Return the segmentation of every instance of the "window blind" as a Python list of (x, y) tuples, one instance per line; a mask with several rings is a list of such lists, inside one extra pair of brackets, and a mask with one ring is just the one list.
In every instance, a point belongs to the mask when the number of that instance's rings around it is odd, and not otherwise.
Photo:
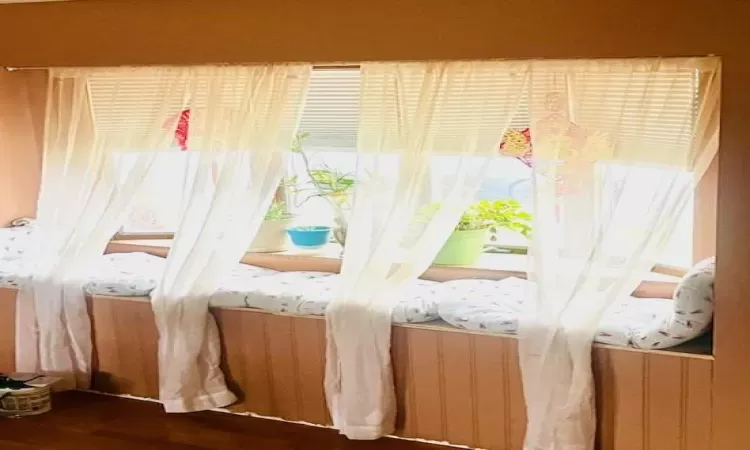
[[(337, 150), (355, 150), (357, 143), (360, 97), (361, 74), (359, 67), (330, 69), (322, 68), (313, 70), (310, 82), (307, 98), (300, 125), (300, 131), (308, 133), (305, 145), (314, 147), (329, 148)], [(483, 98), (481, 93), (483, 89), (494, 88), (498, 92), (506, 92), (509, 86), (521, 86), (517, 79), (497, 77), (491, 79), (485, 78), (483, 85), (477, 84), (467, 95), (465, 101), (472, 102)], [(529, 126), (528, 103), (528, 95), (523, 95), (519, 109), (511, 124), (512, 128), (525, 128)], [(421, 81), (415, 78), (406, 82), (408, 87), (405, 92), (405, 105), (407, 109), (415, 105), (418, 92), (415, 85)], [(473, 120), (469, 117), (462, 118), (457, 116), (450, 117), (444, 115), (445, 134), (450, 134), (449, 128), (452, 124), (460, 127), (460, 120)], [(480, 93), (478, 97), (471, 95)]]
[(632, 67), (627, 64), (620, 66), (615, 62), (599, 61), (581, 62), (579, 68), (573, 63), (567, 70), (552, 63), (542, 69), (535, 72), (530, 88), (530, 110), (534, 120), (545, 120), (549, 115), (550, 94), (554, 93), (567, 100), (565, 114), (573, 125), (579, 127), (587, 134), (601, 133), (613, 142), (615, 152), (606, 159), (686, 167), (694, 135), (702, 97), (700, 90), (700, 80), (703, 73), (700, 58), (694, 62), (678, 60), (673, 64), (653, 62), (653, 67)]
[(360, 72), (358, 67), (351, 68), (323, 68), (312, 70), (306, 101), (304, 105), (299, 128), (300, 132), (309, 133), (304, 145), (325, 148), (332, 148), (338, 150), (354, 150), (356, 146), (358, 122), (360, 87)]
[[(200, 137), (202, 125), (210, 123), (201, 113), (210, 110), (225, 122), (210, 124), (214, 127), (236, 123), (243, 119), (237, 115), (248, 113), (241, 107), (248, 97), (252, 97), (260, 73), (228, 67), (217, 74), (208, 72), (202, 75), (201, 69), (196, 69), (196, 73), (165, 69), (135, 69), (131, 71), (93, 71), (87, 78), (87, 88), (95, 125), (97, 132), (106, 134), (131, 133), (157, 127), (174, 127), (182, 111), (191, 109), (191, 137)], [(302, 81), (306, 75), (301, 71), (280, 72), (269, 78), (275, 90), (287, 89), (288, 105), (281, 110), (280, 135), (297, 126), (299, 98), (306, 86)], [(259, 95), (265, 104), (253, 105), (256, 110), (272, 109), (271, 99), (280, 97), (273, 95)], [(256, 126), (262, 127), (267, 115), (261, 114), (257, 119)]]
[[(572, 121), (586, 128), (613, 132), (620, 136), (620, 144), (636, 143), (650, 149), (657, 147), (664, 149), (683, 147), (691, 141), (699, 103), (699, 70), (685, 66), (684, 68), (654, 73), (613, 74), (604, 72), (578, 73), (569, 87), (574, 96), (576, 89), (583, 99), (571, 113)], [(318, 69), (313, 71), (307, 98), (300, 125), (300, 131), (309, 133), (305, 145), (355, 150), (356, 146), (359, 110), (360, 72), (358, 68)], [(532, 100), (534, 104), (543, 104), (544, 98), (535, 98), (532, 84), (524, 86), (518, 109), (511, 122), (510, 128), (521, 129), (530, 127)], [(483, 89), (492, 89), (502, 92), (518, 80), (494, 76), (486, 79), (486, 86), (477, 86), (463, 100), (468, 102), (479, 101)], [(406, 105), (414, 104), (416, 90), (407, 90)], [(463, 126), (459, 117), (452, 117), (445, 125)], [(480, 97), (470, 97), (479, 92)]]
[[(580, 94), (583, 98), (571, 114), (573, 121), (587, 128), (617, 131), (623, 142), (630, 140), (649, 147), (676, 147), (686, 145), (691, 139), (699, 101), (699, 71), (687, 67), (664, 72), (619, 74), (590, 72), (577, 73), (570, 86), (570, 95)], [(164, 106), (162, 92), (182, 82), (177, 75), (156, 80), (146, 71), (136, 71), (125, 79), (106, 72), (90, 79), (88, 88), (97, 129), (111, 131), (124, 127), (132, 128), (153, 126), (165, 106), (171, 115), (178, 115), (185, 107), (205, 105), (210, 91), (207, 82), (191, 100)], [(355, 151), (358, 131), (361, 75), (358, 67), (346, 68), (317, 68), (312, 72), (298, 130), (309, 134), (304, 145), (323, 149)], [(454, 97), (454, 101), (482, 103), (485, 92), (507, 92), (509, 86), (521, 86), (516, 78), (499, 77), (489, 74), (463, 97)], [(544, 99), (534, 97), (533, 83), (523, 88), (518, 109), (510, 124), (511, 128), (522, 129), (530, 126), (530, 108), (544, 104)], [(442, 118), (443, 136), (449, 136), (475, 118), (451, 116), (449, 103)], [(239, 96), (247, 94), (241, 89), (224, 89), (220, 94), (226, 107), (239, 103)], [(416, 89), (408, 89), (404, 97), (407, 106), (415, 104)], [(289, 121), (295, 118), (294, 112), (285, 112)]]
[[(186, 108), (198, 109), (208, 104), (209, 95), (218, 95), (223, 106), (230, 109), (240, 104), (242, 95), (250, 95), (245, 89), (237, 88), (243, 84), (240, 79), (218, 91), (212, 90), (209, 79), (194, 80), (191, 87), (185, 86), (186, 80), (177, 74), (163, 76), (159, 79), (150, 75), (148, 71), (136, 71), (125, 75), (115, 72), (100, 72), (88, 78), (88, 86), (91, 105), (97, 130), (105, 132), (113, 132), (120, 130), (152, 127), (156, 125), (159, 117), (168, 116), (176, 117)], [(359, 68), (348, 69), (317, 69), (313, 71), (308, 88), (302, 116), (299, 123), (299, 131), (310, 133), (305, 145), (351, 149), (356, 146), (358, 105), (359, 99)], [(163, 104), (165, 89), (181, 89), (189, 93), (184, 100), (167, 105)], [(294, 122), (297, 118), (295, 111), (285, 110), (284, 122)], [(291, 96), (300, 95), (301, 84), (293, 82)], [(166, 115), (161, 109), (166, 108)]]
[(691, 144), (699, 101), (699, 72), (694, 69), (686, 68), (681, 70), (646, 73), (616, 74), (587, 73), (577, 74), (573, 82), (573, 96), (576, 90), (580, 92), (583, 101), (577, 103), (577, 110), (572, 111), (573, 120), (589, 128), (608, 131), (619, 136), (619, 144), (633, 144), (652, 149), (657, 148), (663, 151), (685, 148)]

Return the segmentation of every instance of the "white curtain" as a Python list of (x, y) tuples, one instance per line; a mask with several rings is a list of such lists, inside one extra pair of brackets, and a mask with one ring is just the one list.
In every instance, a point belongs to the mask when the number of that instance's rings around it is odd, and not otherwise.
[(167, 412), (187, 412), (225, 406), (237, 400), (226, 386), (219, 366), (220, 354), (219, 333), (214, 319), (208, 309), (209, 296), (216, 288), (220, 276), (229, 272), (245, 253), (261, 224), (286, 167), (285, 159), (294, 135), (306, 91), (311, 65), (268, 65), (240, 67), (207, 67), (194, 69), (188, 91), (190, 114), (187, 153), (193, 164), (188, 164), (189, 171), (185, 188), (186, 206), (169, 255), (163, 280), (151, 296), (159, 334), (160, 398)]
[[(528, 63), (490, 62), (441, 62), (437, 63), (362, 64), (356, 185), (341, 274), (343, 287), (326, 312), (328, 345), (327, 349), (326, 394), (335, 427), (351, 439), (374, 439), (393, 432), (396, 411), (390, 354), (392, 308), (407, 283), (416, 279), (431, 263), (474, 195), (488, 158), (496, 154), (499, 143), (519, 104), (526, 80)], [(439, 202), (439, 207), (425, 210), (430, 202)]]
[(561, 61), (532, 62), (530, 89), (531, 132), (534, 162), (534, 214), (529, 277), (536, 285), (533, 310), (520, 324), (520, 358), (528, 416), (525, 450), (593, 450), (596, 424), (591, 359), (591, 342), (602, 315), (616, 298), (629, 295), (653, 266), (693, 188), (693, 178), (715, 154), (718, 101), (718, 60), (711, 58), (700, 59)]
[[(31, 280), (22, 287), (17, 298), (16, 366), (18, 371), (47, 373), (62, 377), (61, 388), (88, 388), (90, 382), (92, 349), (89, 320), (82, 287), (96, 257), (103, 253), (107, 243), (118, 227), (131, 198), (148, 171), (153, 157), (151, 151), (168, 147), (174, 132), (163, 127), (165, 119), (182, 107), (185, 91), (184, 72), (174, 69), (148, 69), (148, 75), (156, 89), (138, 103), (131, 102), (133, 93), (128, 87), (147, 73), (138, 69), (52, 69), (50, 75), (45, 130), (42, 178), (37, 213), (36, 246), (26, 255), (25, 268)], [(140, 121), (118, 120), (98, 113), (91, 89), (93, 82), (105, 83), (107, 87), (99, 101), (105, 101), (107, 107), (140, 117)], [(116, 166), (121, 153), (134, 150), (140, 151), (127, 171), (118, 176)]]

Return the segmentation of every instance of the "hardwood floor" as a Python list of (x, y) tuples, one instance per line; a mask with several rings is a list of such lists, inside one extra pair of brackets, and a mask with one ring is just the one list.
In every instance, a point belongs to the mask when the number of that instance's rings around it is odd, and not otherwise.
[(408, 450), (444, 450), (448, 447), (392, 439), (364, 442), (349, 441), (332, 430), (215, 412), (166, 415), (158, 403), (126, 399), (81, 392), (68, 392), (57, 395), (53, 400), (53, 411), (39, 416), (16, 419), (0, 418), (0, 449), (5, 450), (195, 450), (203, 449), (262, 450), (353, 450), (357, 449)]

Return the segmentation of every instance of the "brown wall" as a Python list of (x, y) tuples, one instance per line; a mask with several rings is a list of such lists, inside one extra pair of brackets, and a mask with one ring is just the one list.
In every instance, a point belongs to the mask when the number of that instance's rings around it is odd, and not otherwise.
[(10, 72), (0, 68), (0, 226), (4, 226), (15, 218), (34, 215), (41, 173), (41, 152), (44, 118), (44, 109), (46, 94), (46, 71), (40, 70)]
[(344, 0), (240, 2), (225, 0), (100, 0), (0, 6), (0, 64), (18, 66), (225, 63), (268, 61), (350, 61), (408, 59), (535, 58), (675, 56), (716, 54), (723, 58), (722, 126), (719, 165), (715, 354), (713, 403), (714, 449), (721, 450), (744, 448), (750, 437), (750, 388), (747, 383), (750, 361), (743, 343), (750, 342), (750, 283), (744, 282), (750, 269), (750, 207), (746, 206), (750, 193), (750, 87), (750, 35), (746, 27), (750, 20), (750, 2), (731, 0), (702, 1), (566, 0), (390, 0), (359, 2)]

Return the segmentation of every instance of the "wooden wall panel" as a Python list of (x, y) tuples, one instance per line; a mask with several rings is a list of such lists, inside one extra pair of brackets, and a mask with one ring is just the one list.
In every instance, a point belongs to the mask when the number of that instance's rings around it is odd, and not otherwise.
[(158, 334), (149, 302), (94, 296), (90, 302), (94, 347), (94, 362), (96, 369), (93, 379), (93, 388), (100, 391), (121, 394), (128, 394), (141, 397), (158, 398)]
[(683, 397), (686, 401), (684, 421), (685, 425), (683, 442), (685, 450), (697, 450), (710, 449), (712, 444), (713, 428), (712, 418), (713, 406), (712, 392), (713, 376), (713, 361), (704, 359), (689, 359), (688, 364), (687, 379), (683, 381)]
[(644, 428), (645, 438), (644, 447), (649, 449), (670, 450), (680, 450), (684, 427), (682, 420), (684, 416), (683, 380), (682, 359), (665, 357), (655, 358), (647, 357), (644, 374), (647, 380), (644, 389), (644, 398), (646, 402), (644, 406)]
[(9, 289), (0, 289), (0, 372), (8, 372), (14, 370), (15, 366), (15, 307), (16, 291)]
[[(392, 356), (398, 403), (397, 434), (494, 450), (521, 450), (526, 421), (516, 339), (511, 337), (476, 334), (445, 327), (404, 325), (393, 327)], [(710, 357), (597, 346), (594, 350), (594, 371), (597, 384), (598, 442), (599, 450), (704, 450), (712, 448), (712, 398), (713, 361)], [(241, 401), (230, 409), (325, 425), (330, 425), (323, 389), (325, 358), (325, 322), (322, 318), (285, 316), (249, 309), (216, 309), (212, 311), (220, 328), (224, 355), (222, 364), (229, 385)], [(96, 368), (94, 388), (105, 392), (150, 397), (158, 397), (157, 335), (149, 302), (95, 297), (91, 301), (94, 335)], [(13, 334), (0, 327), (0, 370), (12, 363)], [(0, 323), (13, 315), (15, 291), (0, 288)]]
[(319, 318), (297, 318), (249, 310), (214, 309), (213, 312), (221, 331), (222, 344), (224, 349), (223, 366), (228, 384), (241, 400), (241, 404), (231, 408), (237, 411), (249, 411), (258, 414), (319, 424), (329, 424), (323, 386), (325, 354), (325, 321)]
[[(406, 436), (435, 440), (442, 440), (446, 434), (446, 428), (443, 392), (445, 388), (444, 383), (443, 361), (440, 357), (440, 344), (434, 331), (415, 328), (407, 331), (404, 343), (409, 348), (407, 361), (394, 361), (395, 365), (408, 364), (410, 377), (407, 381), (409, 393), (405, 406), (407, 415), (413, 419), (413, 427)], [(407, 409), (413, 407), (413, 412)]]
[(21, 217), (30, 217), (35, 215), (41, 175), (42, 157), (42, 144), (47, 88), (47, 70), (12, 71), (0, 70), (0, 147), (0, 222), (0, 226), (5, 226), (14, 219)]

